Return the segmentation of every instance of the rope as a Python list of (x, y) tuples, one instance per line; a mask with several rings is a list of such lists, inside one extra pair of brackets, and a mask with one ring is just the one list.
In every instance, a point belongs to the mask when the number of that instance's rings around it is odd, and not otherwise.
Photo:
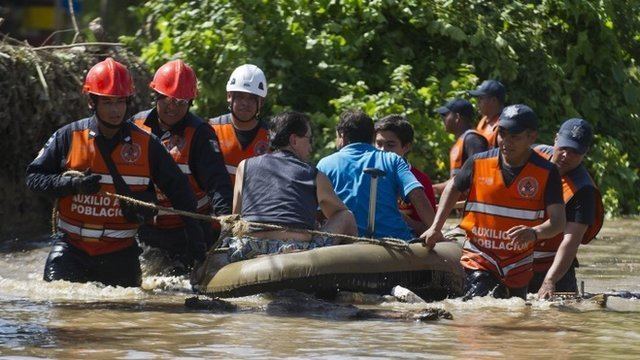
[[(251, 228), (259, 228), (263, 230), (284, 231), (303, 233), (328, 237), (338, 238), (355, 242), (363, 242), (371, 244), (407, 249), (409, 248), (408, 243), (401, 239), (387, 237), (379, 238), (370, 238), (346, 235), (314, 230), (291, 228), (285, 226), (263, 223), (243, 221), (238, 214), (219, 216), (205, 215), (176, 209), (169, 207), (160, 206), (156, 204), (143, 201), (116, 193), (104, 192), (107, 195), (133, 204), (139, 206), (171, 213), (204, 221), (217, 221), (227, 228), (236, 236), (241, 236), (250, 232)], [(57, 202), (56, 200), (52, 213), (52, 230), (54, 234), (56, 230), (57, 216)], [(63, 176), (81, 176), (84, 174), (74, 170), (70, 170), (63, 173)]]
[(215, 216), (199, 214), (167, 207), (161, 206), (118, 194), (109, 192), (105, 192), (106, 195), (144, 207), (163, 211), (200, 220), (209, 221), (217, 221), (227, 226), (232, 229), (232, 233), (236, 236), (241, 236), (249, 232), (249, 228), (256, 227), (264, 230), (283, 231), (287, 231), (339, 238), (353, 241), (357, 241), (386, 246), (393, 246), (403, 248), (408, 248), (408, 244), (404, 240), (386, 237), (376, 239), (324, 232), (323, 231), (293, 228), (289, 228), (284, 226), (264, 223), (250, 222), (240, 219), (240, 216), (236, 214), (232, 215)]

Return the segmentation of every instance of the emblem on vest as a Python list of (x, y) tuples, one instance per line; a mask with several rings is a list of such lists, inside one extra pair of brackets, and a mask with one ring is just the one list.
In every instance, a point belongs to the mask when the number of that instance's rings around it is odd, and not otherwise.
[(254, 151), (255, 155), (261, 155), (267, 153), (269, 147), (269, 143), (266, 141), (260, 140), (262, 141), (258, 141), (256, 145), (254, 147)]
[(531, 177), (525, 177), (518, 182), (517, 189), (520, 196), (524, 198), (532, 198), (537, 194), (539, 186), (538, 182), (535, 178)]
[(127, 143), (122, 146), (121, 152), (121, 156), (123, 160), (129, 163), (133, 163), (137, 161), (139, 158), (141, 153), (141, 149), (139, 145), (135, 143)]
[(166, 149), (172, 154), (180, 153), (184, 147), (186, 143), (185, 138), (182, 136), (177, 135), (173, 135), (166, 140), (165, 145)]

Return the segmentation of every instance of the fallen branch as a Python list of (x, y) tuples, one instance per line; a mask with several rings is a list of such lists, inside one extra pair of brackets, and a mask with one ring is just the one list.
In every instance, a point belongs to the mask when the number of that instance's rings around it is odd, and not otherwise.
[(36, 47), (33, 47), (30, 49), (35, 50), (61, 49), (71, 48), (81, 46), (119, 46), (123, 47), (126, 45), (123, 43), (101, 42), (83, 42), (85, 43), (80, 43), (64, 45), (56, 45)]

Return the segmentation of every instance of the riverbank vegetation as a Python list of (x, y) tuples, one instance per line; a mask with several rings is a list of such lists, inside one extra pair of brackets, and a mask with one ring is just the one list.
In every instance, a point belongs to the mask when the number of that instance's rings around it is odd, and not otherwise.
[(461, 96), (487, 78), (498, 78), (508, 87), (507, 103), (526, 103), (536, 111), (542, 122), (540, 141), (549, 144), (562, 121), (571, 117), (583, 117), (593, 124), (598, 135), (586, 164), (602, 188), (608, 214), (637, 213), (640, 209), (640, 183), (638, 179), (640, 150), (640, 70), (637, 65), (640, 53), (640, 3), (632, 1), (483, 1), (385, 0), (369, 1), (289, 0), (281, 1), (219, 0), (162, 2), (150, 1), (133, 9), (142, 25), (137, 35), (123, 39), (153, 68), (174, 57), (180, 57), (194, 66), (199, 76), (201, 93), (196, 103), (201, 116), (214, 116), (226, 111), (224, 88), (228, 76), (236, 65), (247, 62), (254, 63), (265, 69), (270, 85), (265, 116), (289, 108), (311, 113), (316, 124), (318, 158), (334, 150), (333, 127), (341, 110), (353, 107), (362, 108), (376, 118), (392, 113), (404, 113), (417, 129), (418, 139), (410, 158), (411, 162), (435, 178), (446, 178), (448, 150), (454, 139), (444, 132), (441, 119), (432, 111), (449, 98)]

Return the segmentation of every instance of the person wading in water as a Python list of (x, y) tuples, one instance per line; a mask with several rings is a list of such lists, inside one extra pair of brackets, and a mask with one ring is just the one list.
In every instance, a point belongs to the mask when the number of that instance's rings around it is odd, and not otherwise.
[[(176, 209), (192, 212), (196, 211), (196, 200), (187, 180), (164, 147), (156, 138), (126, 120), (129, 98), (134, 92), (132, 79), (126, 67), (109, 57), (90, 69), (85, 79), (84, 92), (89, 94), (88, 104), (93, 111), (93, 116), (72, 123), (56, 131), (44, 146), (34, 161), (28, 166), (26, 183), (31, 190), (58, 198), (58, 218), (51, 251), (47, 259), (44, 272), (44, 281), (64, 280), (75, 282), (97, 281), (112, 286), (134, 287), (141, 285), (141, 271), (138, 257), (141, 252), (135, 239), (139, 225), (150, 217), (148, 213), (110, 196), (105, 192), (117, 193), (146, 200), (155, 197), (154, 184), (167, 196)], [(198, 261), (204, 260), (205, 246), (201, 229), (193, 219), (183, 218), (189, 232), (188, 247), (191, 257)], [(80, 172), (80, 176), (66, 175), (68, 171)]]

